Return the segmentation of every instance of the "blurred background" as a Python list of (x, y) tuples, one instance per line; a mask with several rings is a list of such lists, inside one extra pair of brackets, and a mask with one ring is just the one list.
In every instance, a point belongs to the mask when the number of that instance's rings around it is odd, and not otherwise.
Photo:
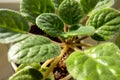
[[(14, 71), (11, 66), (12, 65), (8, 62), (7, 55), (8, 49), (8, 45), (0, 44), (0, 80), (8, 80), (8, 77), (12, 75), (14, 72)], [(19, 6), (20, 2), (19, 4), (20, 0), (0, 0), (0, 8), (7, 8), (17, 10), (19, 10)], [(115, 5), (112, 7), (114, 7), (119, 10), (120, 10), (120, 0), (115, 0)], [(90, 44), (91, 43), (94, 43), (94, 41), (89, 39)]]
[[(8, 45), (0, 44), (0, 80), (8, 80), (8, 79), (14, 72), (14, 71), (10, 63), (8, 62), (7, 55), (8, 50), (9, 46)], [(0, 0), (0, 8), (7, 8), (17, 10), (19, 10), (19, 4), (20, 0)]]

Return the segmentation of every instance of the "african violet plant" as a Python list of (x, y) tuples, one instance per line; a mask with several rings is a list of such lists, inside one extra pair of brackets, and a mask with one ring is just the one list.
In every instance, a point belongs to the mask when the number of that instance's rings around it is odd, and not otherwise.
[[(11, 80), (67, 80), (71, 79), (80, 80), (120, 80), (120, 51), (118, 47), (114, 43), (108, 41), (111, 39), (117, 34), (119, 34), (120, 26), (120, 12), (110, 7), (114, 4), (114, 0), (22, 0), (20, 4), (20, 12), (15, 11), (8, 9), (0, 9), (0, 43), (8, 43), (6, 44), (13, 43), (9, 50), (8, 55), (8, 60), (19, 65), (15, 73), (8, 79)], [(97, 41), (105, 41), (105, 43), (102, 43), (95, 46), (82, 42), (89, 37)], [(119, 42), (118, 40), (115, 41)]]

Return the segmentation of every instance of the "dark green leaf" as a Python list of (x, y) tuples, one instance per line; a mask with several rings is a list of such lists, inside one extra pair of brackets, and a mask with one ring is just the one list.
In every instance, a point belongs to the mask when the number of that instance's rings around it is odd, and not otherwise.
[(81, 27), (83, 26), (80, 24), (74, 24), (76, 25), (72, 25), (68, 27), (68, 31), (71, 32), (69, 31), (74, 31), (80, 28)]
[(65, 0), (52, 0), (54, 3), (56, 8), (60, 7), (59, 6), (62, 2), (63, 1)]
[(80, 4), (75, 0), (64, 0), (59, 7), (58, 11), (59, 9), (59, 15), (63, 21), (67, 24), (71, 24), (69, 25), (74, 24), (79, 23), (79, 22), (83, 15), (82, 14)]
[[(64, 33), (62, 36), (65, 38), (74, 37), (72, 36), (76, 36), (87, 35), (85, 36), (93, 35), (95, 31), (94, 27), (90, 26), (83, 26), (81, 27), (78, 25), (75, 26), (71, 26), (74, 27), (75, 27), (78, 29), (74, 29), (73, 29), (68, 32)], [(77, 28), (77, 26), (79, 26), (79, 28)]]
[(43, 13), (45, 14), (41, 14), (41, 15), (37, 17), (36, 22), (36, 23), (40, 29), (41, 29), (47, 33), (48, 34), (52, 36), (59, 36), (63, 33), (63, 29), (64, 25), (63, 23), (57, 15), (50, 13)]
[(21, 4), (20, 5), (20, 10), (21, 12), (28, 20), (33, 22), (34, 24), (35, 22), (36, 17), (42, 13), (54, 13), (55, 12), (55, 8), (53, 2), (52, 4), (51, 0), (22, 0)]
[(6, 9), (0, 9), (0, 28), (4, 28), (12, 31), (18, 32), (25, 33), (29, 31), (29, 27), (28, 23), (24, 18), (24, 17), (19, 14), (19, 13), (12, 10)]
[(58, 45), (51, 43), (49, 39), (45, 37), (37, 35), (33, 35), (29, 37), (20, 42), (17, 43), (11, 47), (8, 53), (9, 62), (10, 61), (20, 64), (27, 63), (39, 62), (42, 62), (48, 59), (52, 58), (56, 56), (60, 53), (60, 47)]
[(29, 27), (28, 22), (23, 18), (24, 17), (19, 14), (19, 13), (12, 10), (4, 9), (0, 9), (0, 43), (9, 43), (13, 42), (18, 41), (27, 37), (29, 36), (25, 33), (28, 33), (29, 31)]
[(85, 14), (87, 14), (92, 10), (93, 10), (96, 5), (100, 0), (80, 0), (80, 3)]
[(18, 71), (12, 76), (8, 79), (10, 80), (41, 80), (43, 77), (41, 73), (37, 70), (33, 68), (29, 67), (27, 67)]
[(120, 51), (119, 49), (115, 44), (111, 43), (103, 43), (105, 44), (101, 44), (97, 46), (84, 51), (84, 52), (79, 51), (77, 52), (72, 53), (69, 58), (68, 57), (66, 64), (67, 62), (67, 68), (69, 72), (75, 79), (80, 80), (120, 80)]
[(119, 31), (120, 27), (120, 12), (117, 11), (113, 9), (109, 8), (105, 9), (103, 9), (93, 14), (92, 15), (89, 19), (87, 23), (88, 26), (93, 26), (97, 29), (96, 30), (93, 36), (91, 37), (94, 39), (100, 41), (109, 40), (110, 39)]

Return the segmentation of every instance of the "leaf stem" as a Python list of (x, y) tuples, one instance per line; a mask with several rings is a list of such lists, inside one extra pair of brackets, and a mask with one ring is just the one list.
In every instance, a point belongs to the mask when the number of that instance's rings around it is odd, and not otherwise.
[(11, 62), (11, 65), (13, 68), (15, 72), (17, 69), (17, 67), (15, 63)]
[(68, 46), (75, 51), (81, 50), (77, 47), (71, 46)]
[(76, 42), (76, 43), (81, 41), (82, 40), (83, 40), (89, 37), (90, 36), (84, 36), (74, 41)]
[(67, 32), (67, 24), (64, 24), (64, 32)]
[(43, 68), (45, 67), (53, 61), (54, 59), (53, 58), (48, 60), (40, 67), (44, 67)]
[(60, 37), (57, 38), (63, 43), (66, 42)]
[(61, 43), (51, 40), (51, 42), (56, 44), (62, 47), (66, 46), (65, 45), (65, 43)]
[(51, 63), (50, 67), (49, 67), (45, 73), (45, 74), (42, 80), (45, 80), (50, 73), (51, 72), (52, 72), (55, 66), (56, 66), (63, 56), (67, 51), (69, 48), (68, 46), (67, 46), (63, 48), (60, 55), (52, 62), (54, 63)]
[(68, 75), (62, 79), (59, 80), (69, 80), (73, 78), (70, 74)]
[(81, 24), (84, 25), (86, 25), (87, 19), (88, 21), (89, 16), (85, 16), (85, 17), (82, 22)]
[(85, 43), (74, 43), (76, 44), (72, 44), (72, 46), (81, 46), (88, 47), (92, 47), (93, 45)]

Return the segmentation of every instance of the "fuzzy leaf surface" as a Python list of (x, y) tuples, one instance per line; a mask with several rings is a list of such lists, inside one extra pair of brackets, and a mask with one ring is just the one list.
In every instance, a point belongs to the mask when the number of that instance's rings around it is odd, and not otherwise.
[(65, 0), (52, 0), (55, 5), (56, 8), (60, 7), (59, 6), (62, 2), (63, 1)]
[(8, 53), (8, 57), (9, 61), (14, 62), (20, 64), (37, 62), (42, 62), (46, 60), (57, 56), (60, 52), (60, 47), (57, 45), (50, 42), (50, 39), (47, 38), (42, 36), (36, 35), (32, 35), (34, 36), (31, 36), (27, 38), (22, 41), (15, 44), (11, 47)]
[[(85, 26), (76, 25), (72, 26), (71, 28), (70, 31), (63, 34), (62, 36), (65, 38), (74, 37), (72, 36), (77, 36), (86, 35), (86, 36), (94, 34), (95, 30), (95, 28), (91, 26)], [(72, 27), (74, 28), (75, 27), (78, 29), (72, 29)]]
[(29, 64), (22, 64), (18, 67), (16, 71), (18, 71), (27, 67), (29, 67), (33, 68), (37, 70), (39, 70), (41, 67), (40, 63), (33, 63)]
[(33, 68), (29, 67), (27, 67), (18, 71), (12, 76), (8, 79), (10, 80), (41, 80), (43, 77), (41, 73), (37, 70)]
[(96, 5), (94, 9), (91, 13), (94, 13), (100, 10), (101, 9), (108, 8), (114, 5), (115, 1), (114, 3), (114, 0), (100, 0), (97, 5)]
[(20, 6), (20, 10), (23, 15), (30, 21), (34, 23), (35, 23), (35, 21), (36, 17), (43, 13), (54, 13), (55, 12), (55, 8), (54, 5), (51, 0), (22, 0)]
[(45, 14), (41, 14), (41, 15), (37, 17), (36, 22), (36, 23), (40, 29), (41, 29), (47, 33), (48, 34), (52, 36), (59, 36), (63, 33), (63, 29), (64, 25), (62, 21), (60, 19), (56, 14), (48, 13), (43, 13)]
[(24, 39), (28, 37), (30, 36), (27, 34), (20, 33), (9, 30), (2, 28), (0, 28), (0, 43), (11, 43), (19, 41)]
[(0, 43), (9, 43), (13, 42), (18, 41), (27, 37), (29, 36), (25, 33), (28, 33), (29, 31), (29, 27), (28, 23), (23, 16), (22, 16), (17, 12), (12, 10), (6, 9), (0, 9)]
[(93, 36), (91, 37), (94, 39), (100, 41), (108, 40), (112, 38), (118, 31), (119, 33), (120, 25), (120, 12), (110, 8), (106, 8), (108, 9), (103, 9), (93, 14), (92, 14), (87, 23), (88, 26), (94, 26), (96, 30)]
[(87, 14), (92, 10), (94, 9), (96, 5), (100, 0), (80, 0), (80, 3), (85, 14)]
[(59, 7), (58, 11), (59, 13), (59, 15), (63, 21), (67, 24), (72, 25), (70, 24), (75, 24), (79, 23), (79, 22), (83, 15), (81, 9), (80, 5), (77, 1), (73, 0), (64, 0)]
[(84, 51), (85, 52), (79, 51), (75, 52), (71, 54), (69, 58), (68, 57), (66, 64), (67, 62), (67, 68), (69, 72), (75, 79), (80, 80), (120, 80), (120, 67), (119, 69), (120, 65), (119, 66), (120, 62), (120, 51), (119, 49), (115, 44), (111, 43), (103, 43), (105, 44), (101, 44), (95, 47), (93, 47)]

